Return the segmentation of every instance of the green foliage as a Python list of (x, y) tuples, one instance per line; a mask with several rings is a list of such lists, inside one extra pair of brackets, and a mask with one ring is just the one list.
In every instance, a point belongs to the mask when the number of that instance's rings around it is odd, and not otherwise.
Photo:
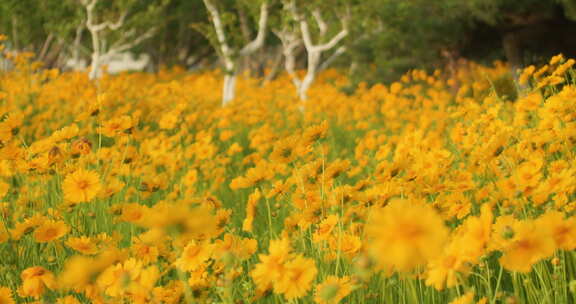
[[(475, 31), (488, 28), (491, 48), (475, 53), (479, 60), (505, 59), (501, 44), (502, 36), (506, 32), (529, 24), (538, 26), (538, 22), (562, 16), (567, 21), (576, 21), (576, 0), (434, 0), (364, 0), (297, 0), (296, 4), (304, 16), (310, 20), (310, 28), (315, 39), (319, 37), (320, 30), (311, 13), (315, 9), (320, 11), (328, 27), (326, 36), (316, 42), (324, 42), (340, 30), (340, 21), (346, 13), (350, 15), (350, 35), (344, 42), (347, 46), (347, 51), (336, 63), (336, 67), (348, 67), (352, 61), (355, 67), (353, 76), (360, 81), (385, 81), (394, 79), (407, 70), (415, 68), (432, 69), (460, 56), (470, 56), (469, 52), (462, 51), (480, 46), (484, 37), (476, 40)], [(209, 16), (203, 2), (199, 0), (119, 0), (115, 1), (99, 1), (96, 9), (98, 22), (118, 20), (124, 11), (128, 12), (125, 25), (121, 31), (106, 33), (109, 45), (128, 32), (142, 33), (151, 28), (157, 29), (153, 38), (131, 50), (151, 53), (159, 63), (174, 64), (186, 64), (193, 57), (215, 59), (219, 48)], [(65, 52), (69, 50), (85, 17), (85, 11), (77, 0), (48, 1), (44, 0), (2, 0), (0, 4), (0, 32), (9, 35), (8, 45), (14, 49), (40, 52), (49, 36), (53, 39), (53, 47), (58, 47)], [(215, 0), (223, 19), (229, 45), (236, 51), (253, 39), (258, 29), (259, 8), (263, 0)], [(298, 31), (293, 19), (282, 6), (287, 0), (270, 1), (270, 28), (288, 27)], [(278, 47), (279, 42), (274, 35), (267, 35), (266, 48)], [(83, 49), (89, 49), (91, 44), (89, 37), (84, 30), (81, 43)], [(307, 58), (301, 55), (298, 60), (302, 64)], [(327, 58), (331, 52), (326, 52), (323, 56)], [(538, 57), (530, 53), (530, 58)], [(85, 51), (82, 56), (89, 56)], [(455, 58), (448, 58), (451, 53)]]

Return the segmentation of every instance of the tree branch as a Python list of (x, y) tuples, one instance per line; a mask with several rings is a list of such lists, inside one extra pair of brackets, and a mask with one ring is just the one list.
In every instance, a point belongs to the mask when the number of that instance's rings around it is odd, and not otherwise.
[(258, 25), (258, 31), (255, 39), (249, 43), (240, 51), (240, 55), (247, 55), (252, 53), (262, 47), (264, 43), (266, 37), (267, 29), (267, 23), (269, 12), (268, 4), (266, 0), (262, 4), (260, 8), (260, 15)]
[(221, 52), (224, 58), (225, 64), (228, 66), (225, 68), (230, 69), (230, 63), (232, 55), (232, 52), (228, 44), (226, 35), (224, 30), (224, 26), (219, 12), (217, 8), (211, 0), (203, 0), (206, 7), (207, 8), (213, 22)]
[(334, 47), (342, 40), (348, 35), (348, 29), (344, 27), (341, 31), (328, 42), (324, 44), (312, 46), (314, 50), (319, 52), (323, 52), (330, 49)]
[(328, 27), (326, 23), (323, 19), (321, 14), (319, 10), (317, 8), (312, 11), (312, 14), (319, 28), (320, 34), (320, 41), (323, 41), (328, 29)]
[(109, 56), (116, 54), (121, 53), (130, 49), (134, 47), (144, 41), (152, 37), (155, 33), (157, 29), (158, 28), (151, 28), (143, 34), (133, 39), (128, 42), (121, 44), (112, 45), (106, 55)]

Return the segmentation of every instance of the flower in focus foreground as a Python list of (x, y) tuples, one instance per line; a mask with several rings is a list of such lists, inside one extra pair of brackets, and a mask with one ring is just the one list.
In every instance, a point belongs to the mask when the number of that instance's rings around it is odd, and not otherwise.
[(81, 169), (66, 176), (62, 186), (64, 194), (66, 200), (74, 203), (87, 202), (93, 199), (98, 193), (101, 186), (98, 174), (94, 171), (89, 171)]

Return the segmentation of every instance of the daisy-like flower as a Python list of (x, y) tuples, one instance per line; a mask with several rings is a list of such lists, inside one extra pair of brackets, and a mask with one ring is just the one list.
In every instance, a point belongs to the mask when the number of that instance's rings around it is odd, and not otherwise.
[(555, 244), (554, 240), (551, 236), (549, 230), (544, 227), (540, 227), (539, 222), (528, 220), (519, 222), (511, 233), (511, 237), (503, 251), (503, 255), (499, 260), (501, 265), (507, 270), (527, 273), (531, 271), (534, 264), (541, 260), (549, 257), (553, 255), (555, 248)]
[(154, 286), (159, 274), (158, 270), (156, 266), (152, 266), (145, 268), (142, 262), (132, 258), (131, 258), (122, 263), (118, 263), (107, 268), (97, 279), (97, 285), (104, 290), (105, 294), (111, 297), (122, 297), (128, 295), (136, 299), (142, 300), (148, 296)]
[(351, 282), (350, 277), (347, 276), (340, 278), (336, 276), (329, 276), (321, 283), (317, 285), (314, 299), (316, 303), (323, 304), (334, 304), (338, 303), (343, 299), (350, 294), (352, 290), (352, 286)]
[(90, 238), (86, 236), (80, 236), (82, 237), (77, 237), (69, 238), (66, 242), (66, 246), (67, 246), (83, 254), (88, 255), (92, 255), (97, 253), (98, 249), (96, 245), (91, 238)]
[(186, 271), (191, 271), (196, 269), (201, 266), (204, 262), (210, 258), (212, 254), (214, 245), (210, 244), (204, 244), (191, 241), (185, 248), (180, 258), (176, 262), (177, 267)]
[(328, 217), (321, 222), (318, 226), (318, 228), (313, 235), (313, 241), (316, 242), (320, 242), (328, 239), (336, 225), (337, 225), (339, 219), (338, 216), (334, 215), (329, 215)]
[(34, 237), (36, 241), (41, 243), (48, 242), (58, 239), (67, 234), (69, 230), (69, 226), (63, 221), (58, 221), (48, 220), (38, 227), (34, 232)]
[(60, 298), (57, 299), (56, 304), (80, 304), (80, 301), (74, 297), (70, 295)]
[(110, 120), (103, 123), (99, 130), (100, 133), (108, 137), (113, 137), (127, 131), (133, 127), (133, 119), (129, 116), (125, 115), (120, 117), (114, 118)]
[(42, 267), (38, 266), (34, 266), (26, 269), (21, 273), (22, 285), (19, 291), (19, 295), (22, 297), (33, 297), (38, 298), (44, 294), (46, 288), (53, 289), (56, 287), (56, 283), (54, 275), (49, 271)]
[(455, 299), (448, 304), (473, 304), (474, 302), (474, 292), (470, 291)]
[(317, 125), (311, 126), (304, 131), (302, 135), (301, 144), (305, 146), (313, 144), (319, 140), (326, 137), (328, 128), (328, 124), (327, 121), (323, 121), (322, 123)]
[(274, 290), (279, 293), (282, 293), (287, 300), (291, 300), (305, 296), (311, 288), (312, 283), (316, 277), (317, 271), (314, 260), (300, 256), (299, 256), (286, 263), (284, 275), (281, 276), (279, 281), (274, 284)]
[(12, 296), (12, 291), (10, 288), (6, 287), (0, 287), (0, 303), (3, 304), (15, 304), (15, 302)]
[(80, 169), (72, 173), (67, 175), (62, 185), (64, 196), (67, 201), (77, 203), (90, 201), (97, 195), (101, 187), (101, 186), (98, 174), (94, 171)]
[(246, 208), (246, 217), (243, 223), (242, 229), (248, 232), (252, 232), (254, 218), (256, 214), (256, 208), (261, 198), (261, 194), (259, 190), (257, 188), (249, 197)]
[(275, 144), (274, 148), (269, 157), (273, 161), (280, 163), (290, 163), (295, 157), (295, 150), (298, 143), (298, 138), (295, 136), (290, 136), (290, 137), (280, 140)]
[(394, 269), (400, 271), (412, 271), (416, 266), (421, 266), (441, 255), (448, 238), (448, 231), (442, 219), (433, 208), (420, 201), (399, 199), (392, 202), (381, 210), (376, 211), (367, 227), (369, 238), (368, 247), (369, 251), (384, 269)]
[(251, 275), (257, 287), (257, 291), (263, 293), (272, 288), (274, 283), (278, 282), (278, 281), (284, 272), (284, 265), (289, 257), (292, 250), (288, 239), (282, 239), (280, 240), (271, 240), (269, 247), (269, 255), (260, 254), (259, 257), (260, 263), (256, 265), (254, 269), (251, 273)]

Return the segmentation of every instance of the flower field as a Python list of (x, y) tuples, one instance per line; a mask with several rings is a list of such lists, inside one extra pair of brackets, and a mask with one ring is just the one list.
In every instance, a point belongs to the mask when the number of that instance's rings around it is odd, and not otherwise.
[(556, 56), (546, 66), (525, 68), (516, 84), (502, 62), (489, 67), (463, 63), (455, 73), (412, 71), (391, 85), (361, 85), (351, 94), (347, 78), (333, 70), (322, 73), (305, 104), (299, 102), (287, 75), (261, 86), (261, 80), (244, 77), (238, 81), (238, 97), (227, 107), (220, 106), (221, 75), (218, 71), (193, 74), (175, 68), (158, 72), (122, 74), (89, 81), (86, 73), (42, 69), (28, 54), (19, 55), (14, 70), (0, 74), (0, 259), (0, 304), (9, 303), (527, 303), (574, 303), (576, 299), (576, 99), (574, 60)]

